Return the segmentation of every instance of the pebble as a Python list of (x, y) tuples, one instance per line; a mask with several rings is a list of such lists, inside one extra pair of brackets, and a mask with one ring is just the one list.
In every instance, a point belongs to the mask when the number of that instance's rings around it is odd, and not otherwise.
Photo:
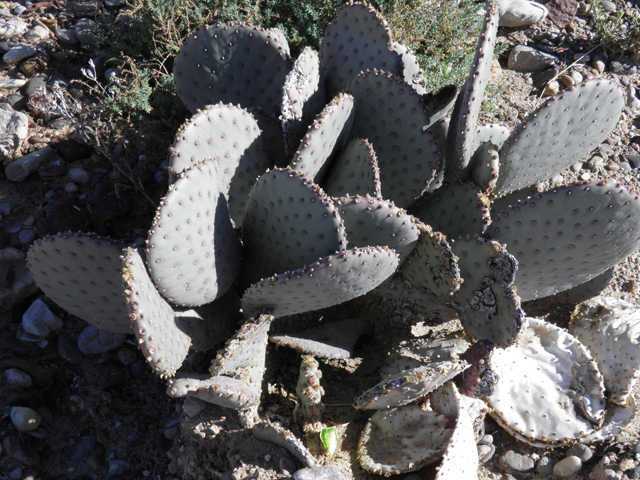
[(37, 429), (40, 425), (41, 421), (40, 415), (33, 409), (27, 407), (13, 406), (10, 412), (10, 418), (12, 423), (19, 432), (26, 432)]
[(492, 457), (496, 450), (494, 445), (478, 445), (477, 449), (478, 451), (478, 458), (480, 463), (485, 463), (489, 461)]
[(27, 42), (32, 43), (37, 43), (49, 37), (50, 33), (49, 29), (40, 25), (36, 25), (24, 34), (24, 38)]
[(72, 182), (70, 182), (66, 184), (64, 188), (66, 192), (71, 193), (77, 192), (79, 189), (78, 185)]
[(542, 456), (538, 461), (536, 467), (536, 472), (543, 477), (547, 477), (553, 473), (554, 462), (551, 458), (547, 456)]
[(94, 21), (88, 18), (81, 18), (76, 22), (75, 27), (75, 33), (78, 40), (81, 44), (86, 45), (92, 48), (96, 47), (95, 46), (95, 41), (93, 37), (98, 28), (98, 24)]
[(108, 477), (116, 477), (120, 475), (126, 471), (129, 467), (129, 464), (125, 460), (115, 459), (109, 460)]
[(16, 248), (12, 247), (5, 247), (0, 250), (0, 265), (5, 264), (17, 263), (25, 259), (25, 254), (20, 250)]
[(559, 92), (560, 87), (559, 83), (557, 81), (553, 80), (553, 81), (549, 82), (546, 87), (543, 93), (544, 96), (549, 96), (554, 95)]
[(70, 461), (77, 462), (82, 460), (90, 454), (97, 442), (96, 436), (92, 435), (86, 435), (80, 439), (70, 453), (68, 457)]
[(69, 172), (68, 176), (70, 181), (74, 183), (79, 185), (83, 185), (89, 182), (89, 174), (81, 168), (72, 168)]
[(2, 442), (2, 447), (9, 456), (21, 463), (28, 466), (34, 465), (39, 462), (39, 456), (37, 452), (22, 439), (17, 436), (11, 435), (4, 438)]
[(0, 81), (0, 89), (14, 89), (19, 88), (26, 84), (27, 80), (10, 78), (5, 80)]
[(81, 363), (83, 359), (83, 355), (72, 340), (66, 335), (58, 335), (57, 350), (59, 355), (66, 361), (73, 364), (77, 364)]
[(558, 80), (566, 87), (570, 87), (576, 84), (576, 82), (572, 76), (565, 74), (563, 74), (559, 76)]
[(618, 465), (618, 470), (624, 472), (631, 470), (636, 467), (636, 462), (630, 458), (626, 458), (621, 461)]
[(36, 53), (36, 49), (33, 45), (25, 44), (20, 44), (14, 46), (7, 51), (3, 56), (3, 61), (10, 65), (14, 65), (19, 63), (23, 60), (32, 56)]
[(562, 175), (559, 174), (552, 177), (550, 181), (551, 181), (552, 184), (556, 185), (560, 185), (564, 183), (564, 179)]
[(312, 467), (308, 468), (304, 468), (296, 471), (293, 475), (294, 480), (346, 480), (346, 478), (340, 471), (340, 470), (334, 467)]
[(593, 156), (587, 163), (588, 169), (589, 167), (592, 171), (604, 166), (605, 162), (603, 158), (599, 156)]
[(513, 473), (524, 472), (528, 472), (534, 469), (535, 464), (533, 459), (526, 455), (522, 455), (510, 450), (507, 453), (499, 457), (498, 462), (504, 469)]
[(100, 329), (93, 325), (89, 325), (81, 332), (78, 338), (78, 347), (81, 352), (85, 354), (102, 354), (113, 350), (121, 346), (127, 340), (127, 334), (123, 333), (115, 333)]
[(23, 228), (19, 233), (18, 238), (23, 246), (30, 245), (37, 237), (37, 232), (32, 228)]
[(594, 60), (591, 65), (599, 74), (603, 73), (605, 69), (605, 63), (601, 60)]
[(74, 45), (80, 43), (76, 33), (75, 29), (56, 29), (55, 34), (57, 38), (60, 42), (65, 44)]
[(27, 136), (29, 131), (28, 127), (29, 123), (29, 119), (23, 112), (8, 112), (4, 110), (0, 110), (0, 160), (13, 156), (16, 149), (20, 146), (22, 142)]
[(582, 465), (580, 458), (573, 456), (569, 456), (559, 461), (554, 467), (553, 470), (553, 475), (562, 478), (568, 477), (576, 473), (581, 469)]
[(521, 45), (517, 45), (512, 49), (508, 58), (508, 68), (520, 72), (528, 73), (541, 71), (549, 68), (555, 65), (558, 59), (555, 57), (530, 47)]
[(63, 321), (50, 310), (47, 304), (40, 299), (36, 299), (25, 312), (22, 317), (22, 327), (29, 333), (37, 337), (44, 338), (48, 336), (50, 332), (60, 329), (64, 325)]
[(478, 441), (478, 445), (489, 445), (493, 444), (494, 439), (492, 435), (490, 434), (484, 434)]
[(584, 444), (577, 444), (570, 447), (567, 451), (567, 456), (573, 456), (577, 457), (584, 463), (590, 460), (593, 456), (593, 452), (589, 446)]
[(54, 153), (53, 147), (46, 147), (35, 151), (10, 163), (5, 169), (5, 174), (10, 181), (17, 182), (22, 182), (30, 175), (39, 169), (43, 164), (47, 162)]
[(21, 390), (29, 388), (34, 384), (30, 376), (25, 372), (16, 368), (10, 368), (4, 371), (8, 386), (14, 389)]
[(575, 83), (579, 83), (583, 81), (583, 75), (579, 72), (574, 70), (574, 71), (571, 72), (571, 76), (573, 79)]

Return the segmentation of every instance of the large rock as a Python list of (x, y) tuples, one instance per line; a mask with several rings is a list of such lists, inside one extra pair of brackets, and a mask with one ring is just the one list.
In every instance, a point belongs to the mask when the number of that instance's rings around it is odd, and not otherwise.
[(48, 161), (55, 152), (52, 147), (45, 147), (45, 148), (35, 151), (25, 156), (10, 163), (5, 169), (5, 174), (9, 180), (16, 182), (22, 182), (31, 174), (35, 172)]
[(572, 23), (575, 17), (579, 4), (577, 0), (552, 0), (545, 5), (547, 6), (549, 19), (557, 26), (560, 28), (564, 28), (568, 25)]
[(540, 51), (533, 48), (521, 45), (516, 45), (511, 51), (508, 60), (508, 68), (520, 72), (529, 73), (543, 71), (555, 65), (558, 59), (553, 56)]
[(519, 27), (532, 25), (540, 21), (546, 17), (548, 13), (547, 7), (539, 3), (526, 0), (492, 0), (498, 5), (500, 16), (499, 25), (507, 27)]
[(14, 153), (20, 146), (23, 140), (27, 137), (29, 121), (27, 116), (23, 113), (3, 110), (0, 110), (0, 159), (3, 160), (8, 157), (12, 157)]

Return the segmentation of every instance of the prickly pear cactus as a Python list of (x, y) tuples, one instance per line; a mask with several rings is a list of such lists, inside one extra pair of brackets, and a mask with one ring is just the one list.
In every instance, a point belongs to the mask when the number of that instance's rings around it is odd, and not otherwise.
[(311, 355), (303, 355), (300, 370), (296, 391), (297, 396), (300, 403), (296, 405), (296, 411), (301, 425), (304, 432), (313, 432), (318, 433), (322, 428), (322, 415), (324, 408), (321, 401), (324, 391), (320, 383), (323, 374), (319, 368), (319, 364)]

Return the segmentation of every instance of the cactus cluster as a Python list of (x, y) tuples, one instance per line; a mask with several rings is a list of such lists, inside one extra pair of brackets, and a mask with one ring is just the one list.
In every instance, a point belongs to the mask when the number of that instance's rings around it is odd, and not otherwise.
[[(472, 478), (477, 467), (474, 434), (490, 404), (495, 419), (517, 437), (539, 447), (608, 438), (624, 428), (637, 361), (600, 374), (600, 353), (590, 353), (580, 340), (594, 329), (576, 322), (575, 337), (540, 320), (526, 318), (520, 301), (554, 295), (599, 278), (640, 246), (640, 198), (620, 187), (599, 183), (570, 185), (531, 195), (531, 186), (575, 163), (606, 138), (617, 122), (624, 104), (622, 91), (610, 81), (599, 80), (577, 85), (548, 100), (512, 132), (499, 125), (477, 124), (497, 33), (497, 6), (489, 3), (472, 70), (457, 99), (453, 86), (428, 94), (414, 55), (393, 39), (383, 19), (367, 4), (347, 3), (327, 30), (319, 52), (306, 48), (294, 62), (282, 33), (242, 24), (215, 24), (191, 36), (177, 54), (173, 71), (179, 96), (195, 114), (178, 132), (170, 154), (170, 186), (157, 211), (143, 251), (87, 233), (61, 234), (37, 241), (28, 254), (30, 269), (40, 288), (64, 309), (106, 330), (134, 333), (149, 364), (167, 383), (170, 396), (191, 396), (250, 413), (248, 423), (257, 421), (269, 328), (274, 319), (326, 308), (374, 291), (384, 298), (406, 300), (422, 309), (454, 311), (467, 337), (398, 344), (392, 350), (381, 382), (356, 400), (355, 408), (377, 409), (363, 432), (358, 451), (362, 467), (383, 476), (408, 471), (443, 458), (438, 479)], [(322, 427), (318, 363), (312, 358), (348, 358), (357, 334), (342, 342), (325, 338), (321, 327), (306, 335), (273, 337), (272, 342), (304, 352), (299, 388), (302, 420), (312, 432)], [(224, 340), (227, 330), (238, 329), (214, 360), (208, 375), (180, 371), (189, 349), (206, 350)], [(638, 358), (638, 344), (619, 318), (606, 327), (619, 333), (629, 358)], [(605, 386), (620, 407), (605, 407)], [(362, 332), (362, 320), (345, 321), (354, 332)], [(540, 390), (550, 390), (551, 399), (540, 401)], [(272, 432), (272, 427), (256, 427), (256, 432)], [(546, 413), (548, 404), (564, 405)]]

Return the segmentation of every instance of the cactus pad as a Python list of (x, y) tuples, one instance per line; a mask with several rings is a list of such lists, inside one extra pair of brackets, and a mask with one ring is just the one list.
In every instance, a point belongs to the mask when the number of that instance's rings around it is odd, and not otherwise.
[(508, 127), (497, 124), (485, 124), (478, 126), (474, 138), (473, 151), (475, 152), (483, 143), (490, 143), (496, 147), (496, 150), (499, 150), (510, 135), (511, 131)]
[(579, 303), (595, 297), (599, 295), (607, 288), (614, 276), (615, 268), (613, 267), (610, 269), (586, 282), (564, 291), (558, 293), (550, 297), (550, 300), (561, 302), (574, 303)]
[(413, 250), (421, 234), (412, 216), (390, 202), (374, 197), (356, 197), (345, 197), (334, 200), (340, 216), (344, 223), (349, 245), (353, 247), (378, 246), (386, 246), (395, 250), (399, 257), (401, 263)]
[(605, 297), (597, 297), (578, 306), (572, 316), (569, 331), (587, 347), (593, 356), (603, 376), (608, 400), (617, 404), (626, 405), (638, 376), (640, 368), (640, 319), (639, 310), (637, 306), (624, 301)]
[(475, 343), (466, 351), (461, 355), (461, 359), (469, 363), (470, 367), (463, 372), (458, 379), (458, 385), (461, 391), (469, 398), (480, 398), (488, 396), (492, 394), (495, 385), (499, 380), (497, 376), (491, 367), (490, 362), (491, 353), (494, 347), (492, 343), (486, 340), (482, 340)]
[(575, 442), (601, 426), (604, 419), (604, 385), (596, 364), (587, 350), (577, 339), (554, 325), (535, 318), (527, 318), (528, 325), (517, 344), (505, 349), (494, 349), (490, 363), (500, 379), (487, 403), (495, 410), (491, 415), (497, 422), (518, 439), (535, 446), (558, 446)]
[(361, 435), (358, 447), (358, 454), (361, 466), (365, 471), (379, 475), (388, 476), (406, 472), (418, 470), (424, 466), (434, 462), (442, 456), (454, 432), (448, 427), (448, 420), (446, 416), (432, 411), (425, 411), (415, 404), (411, 404), (406, 406), (378, 411), (370, 418)]
[(381, 196), (380, 174), (375, 153), (371, 144), (366, 139), (352, 139), (337, 156), (328, 174), (322, 183), (322, 187), (328, 195), (336, 197), (351, 195), (371, 195), (377, 197)]
[(398, 78), (386, 72), (373, 71), (361, 74), (351, 81), (347, 90), (355, 99), (355, 114), (352, 135), (358, 138), (367, 138), (372, 144), (376, 154), (379, 167), (381, 181), (384, 186), (384, 196), (404, 209), (425, 191), (433, 179), (440, 163), (437, 139), (432, 133), (422, 128), (429, 123), (429, 117), (421, 98), (411, 87)]
[(520, 300), (511, 287), (518, 267), (517, 261), (499, 243), (479, 237), (468, 237), (458, 240), (453, 246), (453, 251), (457, 258), (463, 283), (459, 291), (454, 295), (453, 300), (460, 308), (460, 320), (467, 333), (476, 340), (486, 339), (498, 346), (504, 347), (512, 343), (521, 331), (524, 313), (520, 307)]
[(271, 160), (264, 147), (260, 129), (254, 117), (244, 109), (231, 105), (218, 104), (214, 106), (209, 106), (195, 114), (178, 132), (171, 150), (169, 167), (176, 174), (203, 160), (211, 158), (219, 161), (220, 184), (222, 190), (227, 198), (230, 216), (235, 223), (239, 226), (249, 192), (257, 177), (273, 166)]
[(240, 269), (240, 243), (233, 229), (224, 196), (220, 188), (218, 162), (210, 160), (193, 166), (183, 172), (171, 186), (157, 211), (147, 242), (147, 260), (152, 278), (162, 294), (172, 302), (181, 305), (195, 306), (211, 302), (226, 292), (233, 284)]
[(319, 368), (319, 364), (311, 355), (303, 355), (302, 358), (298, 382), (296, 388), (296, 394), (300, 403), (295, 406), (294, 417), (299, 417), (299, 422), (302, 426), (303, 432), (308, 433), (312, 432), (319, 433), (322, 428), (322, 414), (324, 410), (321, 400), (324, 390), (319, 383), (322, 376), (322, 372)]
[[(430, 127), (435, 123), (443, 119), (454, 104), (456, 99), (457, 89), (454, 85), (448, 85), (443, 87), (435, 93), (426, 93), (421, 97), (429, 115), (429, 124), (426, 125)], [(446, 145), (443, 142), (442, 145)]]
[(615, 405), (608, 405), (603, 424), (601, 428), (580, 439), (581, 443), (589, 444), (597, 442), (610, 441), (619, 435), (624, 435), (627, 429), (631, 428), (637, 412), (637, 404), (634, 397), (630, 395), (627, 406)]
[(300, 143), (292, 161), (290, 168), (305, 175), (309, 179), (318, 184), (322, 181), (335, 154), (343, 148), (349, 135), (353, 121), (353, 99), (350, 95), (340, 94), (331, 101), (318, 115), (309, 127), (308, 131)]
[(301, 174), (289, 169), (275, 169), (264, 174), (256, 183), (252, 189), (242, 222), (243, 244), (243, 270), (242, 279), (245, 284), (250, 284), (273, 275), (292, 270), (311, 263), (318, 259), (345, 249), (346, 245), (345, 231), (336, 209), (330, 200), (319, 187)]
[(127, 310), (122, 283), (122, 265), (121, 256), (125, 245), (111, 239), (80, 233), (49, 236), (35, 242), (28, 252), (27, 259), (30, 273), (42, 291), (60, 306), (70, 313), (102, 329), (117, 333), (130, 333), (132, 329)]
[(295, 149), (318, 113), (326, 106), (326, 94), (324, 86), (324, 74), (320, 65), (318, 53), (309, 47), (305, 47), (294, 64), (292, 69), (287, 76), (283, 87), (282, 110), (281, 122), (285, 140), (285, 147), (290, 157), (295, 153)]
[(527, 300), (549, 296), (585, 282), (607, 270), (637, 250), (640, 245), (640, 201), (636, 195), (619, 186), (601, 183), (597, 184), (576, 184), (537, 194), (506, 209), (493, 222), (485, 234), (505, 244), (518, 260), (519, 268), (515, 284), (522, 299)]
[(486, 142), (481, 144), (474, 154), (471, 163), (470, 178), (485, 194), (489, 194), (494, 190), (499, 174), (499, 156), (498, 149), (492, 142)]
[(171, 377), (179, 369), (187, 355), (192, 339), (178, 327), (173, 309), (162, 297), (149, 277), (144, 261), (136, 249), (128, 248), (124, 251), (123, 264), (123, 275), (127, 307), (137, 341), (145, 358), (156, 374), (163, 378)]
[(178, 95), (192, 112), (211, 104), (224, 103), (238, 104), (245, 108), (258, 106), (268, 113), (279, 113), (282, 96), (282, 88), (289, 70), (290, 59), (288, 53), (281, 46), (282, 39), (260, 28), (248, 25), (219, 23), (204, 28), (189, 38), (177, 53), (174, 63), (174, 78)]
[(218, 376), (195, 375), (188, 377), (183, 377), (172, 379), (168, 382), (167, 394), (173, 398), (189, 396), (198, 398), (204, 401), (225, 407), (238, 410), (250, 408), (258, 405), (261, 397), (255, 392), (243, 381), (224, 376)]
[(500, 175), (497, 182), (495, 194), (499, 196), (527, 187), (558, 173), (581, 159), (605, 140), (619, 120), (624, 104), (623, 91), (611, 81), (599, 79), (570, 87), (552, 97), (537, 110), (530, 114), (507, 139), (500, 149)]
[(363, 295), (380, 284), (394, 272), (398, 265), (398, 255), (385, 247), (359, 248), (336, 253), (298, 270), (278, 275), (252, 285), (245, 293), (242, 299), (243, 310), (248, 314), (252, 314), (267, 310), (277, 317), (285, 316), (328, 307)]
[(452, 362), (458, 360), (461, 354), (465, 352), (470, 346), (469, 342), (459, 335), (459, 333), (456, 333), (443, 336), (438, 336), (433, 338), (426, 336), (403, 341), (392, 349), (389, 353), (381, 372), (382, 377), (389, 376), (400, 371), (412, 369), (429, 363), (448, 362)]
[(467, 235), (482, 234), (490, 222), (489, 209), (489, 200), (480, 190), (477, 186), (469, 183), (461, 183), (456, 182), (446, 185), (420, 199), (416, 206), (411, 209), (412, 213), (422, 221), (434, 229), (453, 239), (463, 237)]

